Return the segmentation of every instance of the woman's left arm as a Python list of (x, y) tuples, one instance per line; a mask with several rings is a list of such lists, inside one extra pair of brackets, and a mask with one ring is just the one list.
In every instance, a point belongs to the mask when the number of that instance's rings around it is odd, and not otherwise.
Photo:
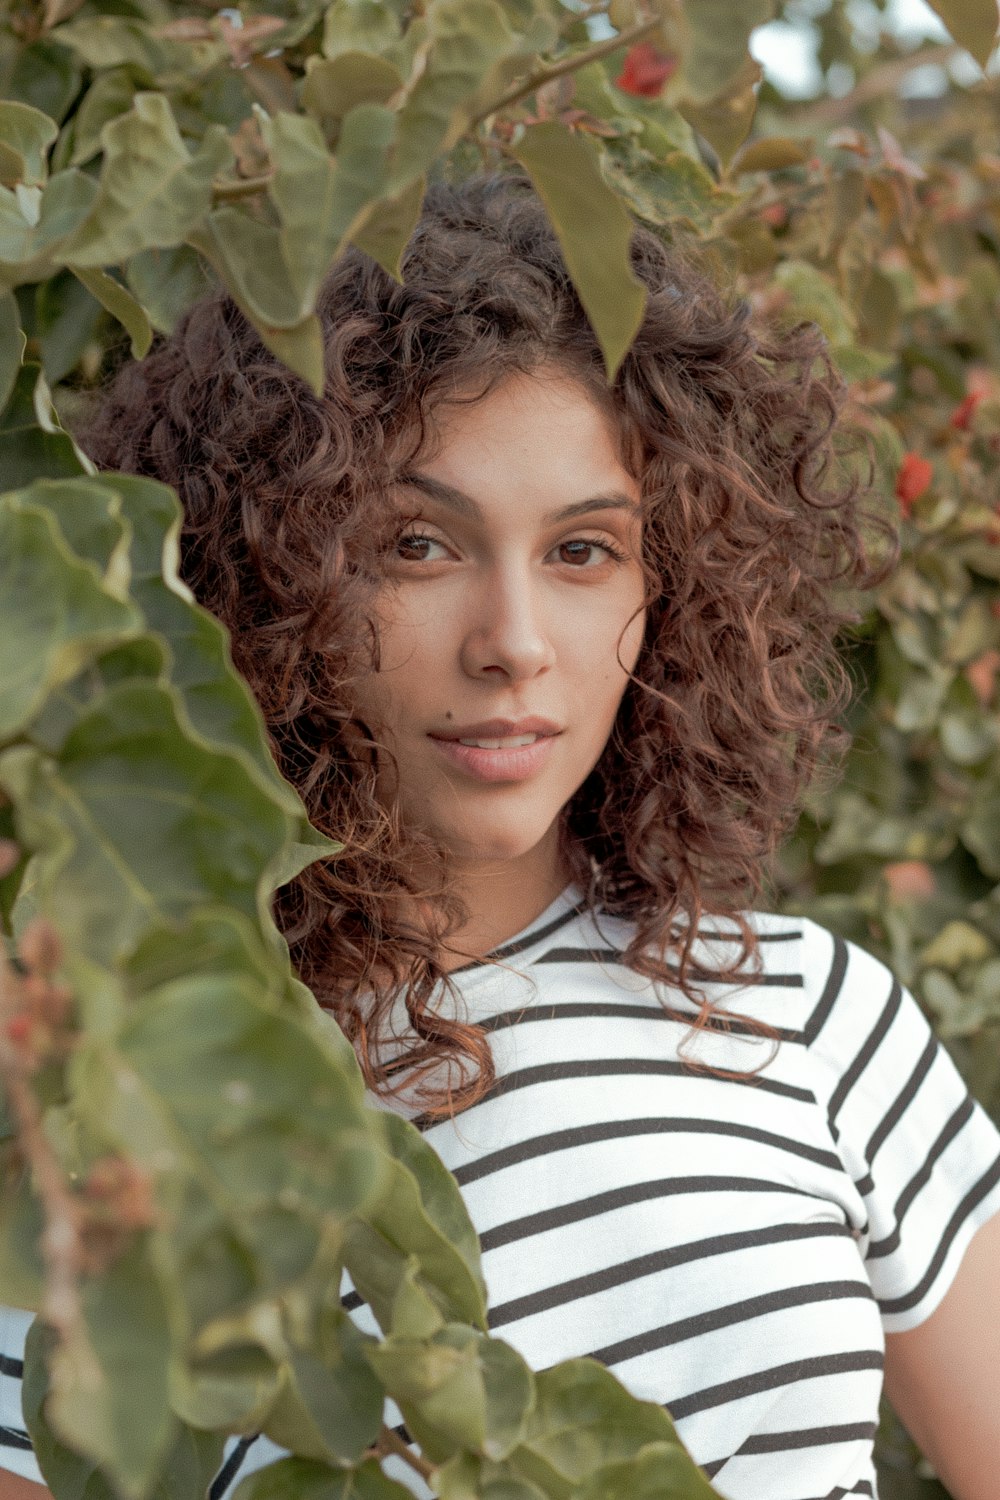
[(886, 1336), (885, 1391), (894, 1410), (956, 1500), (995, 1500), (1000, 1493), (1000, 1214), (996, 1214), (973, 1235), (951, 1287), (932, 1315), (914, 1329)]

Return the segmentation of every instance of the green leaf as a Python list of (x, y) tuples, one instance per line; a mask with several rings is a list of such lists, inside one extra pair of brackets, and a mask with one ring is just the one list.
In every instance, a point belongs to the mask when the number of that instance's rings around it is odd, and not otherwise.
[(401, 1282), (410, 1274), (409, 1257), (417, 1259), (423, 1286), (449, 1320), (461, 1320), (485, 1328), (485, 1297), (478, 1240), (455, 1181), (413, 1126), (388, 1112), (378, 1114), (392, 1155), (381, 1197), (350, 1225), (345, 1243), (345, 1262), (356, 1287), (372, 1308), (383, 1330), (391, 1327), (395, 1301)]
[(539, 1458), (551, 1470), (577, 1484), (601, 1465), (635, 1458), (647, 1444), (679, 1445), (672, 1421), (664, 1408), (652, 1402), (635, 1400), (605, 1367), (590, 1359), (570, 1359), (536, 1375), (536, 1404), (523, 1447)]
[(695, 104), (706, 104), (732, 92), (732, 86), (747, 63), (749, 39), (755, 28), (771, 20), (775, 10), (774, 0), (747, 0), (736, 8), (727, 0), (684, 0), (683, 20), (688, 32), (688, 44), (682, 64), (686, 98)]
[(806, 320), (815, 322), (834, 346), (849, 344), (853, 339), (855, 324), (854, 313), (840, 296), (832, 281), (821, 271), (810, 263), (800, 259), (788, 259), (779, 264), (773, 275), (774, 284), (786, 292), (788, 300), (781, 310), (782, 319), (787, 323)]
[(0, 100), (0, 179), (8, 188), (18, 181), (28, 185), (42, 185), (47, 177), (47, 154), (58, 134), (58, 124), (44, 113), (28, 104), (10, 100)]
[(357, 105), (368, 103), (384, 105), (403, 84), (403, 78), (397, 67), (387, 59), (361, 51), (346, 50), (328, 58), (309, 57), (301, 94), (301, 106), (324, 125), (338, 124)]
[(41, 1304), (45, 1271), (39, 1247), (45, 1224), (40, 1203), (16, 1147), (9, 1141), (13, 1128), (7, 1116), (4, 1101), (0, 1098), (0, 1135), (6, 1138), (0, 1144), (0, 1281), (6, 1305), (36, 1310)]
[(26, 341), (20, 325), (17, 303), (12, 293), (5, 292), (0, 295), (0, 412), (5, 407), (13, 389), (20, 370)]
[[(190, 1153), (202, 1185), (261, 1261), (281, 1274), (286, 1251), (268, 1237), (281, 1215), (299, 1216), (308, 1227), (314, 1250), (322, 1219), (330, 1226), (364, 1206), (381, 1186), (383, 1166), (376, 1136), (368, 1130), (355, 1079), (315, 1032), (287, 1014), (277, 1014), (245, 972), (202, 976), (194, 972), (170, 981), (144, 997), (143, 1007), (128, 1013), (115, 1050), (98, 1048), (80, 1063), (80, 1079), (88, 1084), (87, 1106), (97, 1125), (103, 1116), (116, 1135), (129, 1129), (129, 1090), (147, 1101), (142, 1116), (149, 1124), (136, 1132), (135, 1154), (154, 1160), (164, 1144), (157, 1136), (157, 1121), (168, 1122), (172, 1149)], [(193, 1027), (179, 1036), (181, 1024)]]
[(438, 1463), (451, 1456), (458, 1446), (496, 1460), (506, 1457), (521, 1441), (535, 1400), (532, 1374), (519, 1354), (502, 1340), (487, 1338), (462, 1325), (452, 1323), (427, 1340), (392, 1338), (367, 1348), (367, 1357), (387, 1390), (400, 1407), (409, 1428), (429, 1457)]
[(351, 234), (351, 240), (360, 249), (371, 256), (398, 282), (402, 282), (401, 265), (403, 254), (419, 218), (426, 186), (426, 179), (421, 177), (396, 197), (378, 202), (365, 217), (360, 227)]
[(993, 879), (1000, 879), (1000, 793), (994, 783), (986, 782), (981, 785), (968, 805), (968, 814), (961, 825), (961, 837), (964, 844), (975, 857), (982, 872)]
[(51, 33), (52, 39), (69, 48), (89, 67), (97, 72), (126, 65), (132, 65), (152, 83), (166, 71), (178, 51), (156, 37), (151, 26), (137, 19), (111, 14), (80, 17), (58, 27)]
[(84, 96), (74, 117), (73, 128), (73, 148), (70, 160), (71, 166), (81, 166), (91, 160), (101, 149), (101, 132), (108, 122), (126, 113), (132, 108), (137, 89), (132, 73), (124, 66), (100, 73)]
[[(55, 272), (55, 254), (87, 217), (98, 193), (97, 183), (76, 168), (53, 173), (42, 192), (37, 207), (37, 217), (25, 217), (25, 201), (6, 189), (0, 188), (0, 262), (9, 269), (0, 271), (0, 281), (6, 280), (11, 284), (38, 281)], [(37, 193), (38, 189), (22, 190), (22, 196), (25, 191)]]
[(633, 1458), (624, 1462), (602, 1465), (587, 1480), (578, 1492), (579, 1500), (617, 1500), (626, 1495), (632, 1500), (715, 1500), (716, 1492), (700, 1469), (681, 1446), (673, 1444), (657, 1443), (645, 1447)]
[(72, 53), (44, 35), (19, 51), (13, 67), (6, 80), (6, 92), (9, 97), (30, 105), (57, 121), (61, 122), (78, 94), (81, 80), (81, 70)]
[(947, 923), (927, 946), (920, 951), (920, 965), (939, 967), (955, 972), (965, 963), (979, 963), (995, 954), (994, 946), (979, 929), (964, 921), (954, 920)]
[(391, 188), (398, 192), (427, 171), (438, 154), (450, 148), (468, 126), (471, 104), (491, 67), (518, 48), (504, 12), (493, 0), (438, 0), (427, 12), (431, 44), (426, 64), (399, 113), (399, 144), (393, 165)]
[(372, 1460), (350, 1470), (338, 1469), (306, 1458), (288, 1457), (262, 1468), (242, 1480), (233, 1494), (233, 1500), (412, 1500), (412, 1492), (383, 1474), (378, 1464)]
[(5, 643), (0, 663), (0, 743), (23, 733), (52, 690), (73, 678), (83, 665), (100, 651), (141, 628), (141, 618), (134, 606), (111, 594), (97, 568), (74, 557), (49, 513), (29, 507), (14, 507), (8, 499), (0, 502), (0, 635)]
[(391, 47), (398, 41), (400, 33), (399, 21), (391, 6), (383, 0), (336, 0), (325, 8), (322, 48), (325, 57), (334, 58), (345, 52), (381, 53)]
[(131, 577), (129, 550), (132, 534), (130, 524), (121, 516), (120, 497), (112, 490), (88, 478), (38, 481), (30, 487), (4, 497), (11, 508), (17, 510), (43, 510), (55, 519), (62, 537), (78, 559), (93, 564), (105, 590), (124, 603), (131, 603), (129, 592)]
[[(76, 1452), (95, 1461), (127, 1498), (140, 1500), (148, 1491), (168, 1453), (177, 1430), (168, 1405), (168, 1372), (171, 1355), (170, 1308), (153, 1259), (146, 1253), (146, 1241), (137, 1238), (107, 1270), (82, 1282), (83, 1323), (77, 1334), (49, 1349), (50, 1392), (45, 1404), (45, 1419), (59, 1439)], [(140, 1327), (142, 1339), (134, 1337)]]
[(729, 79), (725, 88), (717, 97), (704, 101), (687, 98), (680, 100), (678, 107), (693, 128), (700, 133), (715, 151), (723, 168), (728, 169), (733, 158), (750, 133), (756, 113), (757, 89), (763, 77), (763, 69), (751, 56), (746, 55), (738, 71)]
[(280, 1369), (268, 1352), (256, 1344), (249, 1343), (221, 1349), (209, 1356), (195, 1359), (173, 1378), (171, 1402), (173, 1410), (188, 1423), (206, 1429), (224, 1432), (259, 1428), (273, 1405), (281, 1385), (282, 1375)]
[(60, 271), (54, 276), (40, 283), (36, 293), (36, 328), (45, 376), (54, 385), (76, 369), (86, 349), (95, 346), (103, 315), (101, 305), (70, 271)]
[(172, 248), (156, 248), (141, 252), (130, 258), (125, 267), (125, 278), (129, 287), (146, 312), (151, 323), (158, 332), (169, 334), (187, 308), (211, 289), (212, 280), (196, 251), (186, 244)]
[(99, 303), (119, 321), (129, 334), (131, 342), (131, 354), (138, 359), (143, 358), (151, 345), (153, 333), (149, 319), (144, 309), (120, 283), (101, 270), (70, 266), (72, 272)]
[(293, 1349), (286, 1368), (287, 1386), (262, 1426), (276, 1443), (304, 1456), (343, 1463), (356, 1463), (374, 1442), (381, 1426), (384, 1393), (362, 1351), (367, 1342), (346, 1314), (336, 1308), (326, 1315), (320, 1350)]
[(388, 157), (396, 132), (396, 114), (380, 104), (357, 105), (343, 121), (336, 159), (331, 158), (318, 125), (312, 119), (281, 112), (273, 120), (261, 119), (261, 130), (276, 170), (267, 190), (281, 218), (280, 252), (296, 289), (302, 314), (311, 312), (323, 277), (345, 238), (362, 222), (362, 215), (378, 197), (388, 169)]
[(227, 204), (213, 210), (198, 229), (189, 236), (189, 241), (211, 264), (245, 314), (258, 330), (292, 329), (300, 326), (310, 310), (303, 308), (301, 296), (291, 282), (290, 270), (284, 261), (281, 232), (277, 226), (262, 222), (247, 212)]
[(106, 123), (101, 136), (104, 154), (98, 194), (87, 218), (65, 249), (65, 258), (75, 266), (98, 267), (122, 261), (147, 248), (178, 245), (210, 209), (213, 177), (231, 161), (231, 148), (222, 126), (209, 126), (193, 158), (183, 142), (165, 95), (139, 92), (130, 111)]
[(603, 352), (609, 381), (613, 378), (642, 321), (647, 291), (631, 269), (629, 249), (633, 224), (623, 204), (603, 180), (596, 148), (580, 134), (572, 133), (561, 123), (551, 121), (529, 126), (511, 152), (530, 175), (552, 221), (568, 269)]
[[(12, 751), (0, 761), (0, 778), (27, 802), (21, 824), (28, 843), (42, 851), (38, 871), (39, 899), (58, 899), (58, 926), (68, 939), (101, 962), (112, 962), (128, 953), (151, 924), (181, 919), (194, 901), (219, 899), (251, 914), (257, 912), (269, 891), (268, 867), (284, 845), (286, 814), (266, 795), (241, 759), (206, 744), (181, 722), (175, 693), (164, 685), (146, 682), (117, 685), (79, 719), (63, 745), (58, 768), (31, 756), (31, 752)], [(52, 639), (46, 662), (51, 676), (78, 664), (83, 645), (64, 644), (55, 625), (47, 625)], [(25, 688), (23, 665), (6, 693), (12, 705), (41, 696), (34, 677)], [(133, 611), (110, 600), (107, 615), (132, 622)], [(88, 641), (106, 642), (95, 625)]]
[(1000, 22), (996, 0), (928, 0), (931, 9), (940, 17), (954, 40), (969, 51), (984, 70), (994, 48)]

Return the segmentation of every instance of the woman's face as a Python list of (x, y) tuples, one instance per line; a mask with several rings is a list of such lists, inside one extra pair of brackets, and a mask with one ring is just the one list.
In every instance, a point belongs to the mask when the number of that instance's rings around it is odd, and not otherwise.
[(384, 757), (379, 769), (379, 798), (397, 801), (405, 823), (438, 837), (457, 866), (520, 861), (547, 842), (556, 861), (558, 814), (597, 762), (607, 740), (644, 635), (638, 484), (622, 465), (610, 421), (580, 385), (564, 375), (515, 375), (476, 404), (439, 409), (434, 447), (416, 460), (395, 495), (400, 521), (397, 539), (385, 559), (385, 582), (378, 599), (380, 669), (361, 682), (354, 709), (398, 760), (398, 782)]

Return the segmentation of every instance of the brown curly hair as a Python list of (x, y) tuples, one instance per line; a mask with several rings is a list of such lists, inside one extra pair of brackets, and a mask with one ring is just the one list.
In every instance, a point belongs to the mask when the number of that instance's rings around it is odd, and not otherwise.
[[(723, 297), (691, 248), (635, 225), (631, 259), (649, 297), (641, 329), (610, 388), (599, 350), (538, 197), (519, 173), (432, 186), (404, 257), (402, 284), (353, 247), (331, 268), (319, 304), (328, 375), (321, 400), (271, 356), (222, 289), (197, 304), (145, 360), (122, 369), (80, 439), (99, 465), (154, 476), (175, 485), (184, 503), (183, 573), (198, 599), (230, 628), (234, 659), (262, 707), (278, 766), (301, 793), (314, 824), (344, 845), (278, 892), (275, 911), (299, 973), (352, 1039), (370, 1087), (387, 1095), (406, 1084), (431, 1115), (467, 1106), (488, 1091), (495, 1076), (485, 1031), (440, 1013), (440, 943), (466, 916), (449, 882), (445, 853), (376, 799), (377, 735), (346, 708), (351, 683), (378, 664), (373, 609), (381, 552), (396, 517), (390, 486), (420, 449), (439, 403), (485, 395), (511, 374), (553, 368), (576, 379), (614, 416), (624, 461), (641, 485), (647, 615), (644, 642), (603, 756), (561, 813), (561, 852), (590, 909), (635, 921), (624, 964), (697, 1003), (699, 1013), (669, 1011), (697, 1029), (731, 1019), (700, 992), (699, 982), (759, 973), (759, 952), (745, 909), (760, 892), (765, 863), (788, 828), (825, 751), (847, 741), (836, 717), (849, 699), (849, 677), (834, 648), (838, 631), (855, 618), (837, 593), (870, 585), (888, 569), (873, 558), (860, 505), (869, 482), (842, 452), (844, 386), (816, 325), (755, 329), (747, 300)], [(710, 914), (733, 918), (743, 938), (738, 963), (709, 975), (691, 957), (699, 921)], [(389, 1015), (402, 998), (411, 1024), (400, 1056)]]

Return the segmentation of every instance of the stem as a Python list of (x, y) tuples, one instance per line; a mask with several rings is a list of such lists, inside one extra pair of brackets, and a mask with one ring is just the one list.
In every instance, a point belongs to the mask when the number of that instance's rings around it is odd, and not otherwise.
[(245, 179), (217, 179), (213, 181), (212, 188), (213, 201), (233, 201), (253, 196), (266, 189), (273, 177), (273, 171)]
[(629, 46), (654, 31), (662, 24), (660, 18), (656, 17), (641, 22), (611, 38), (607, 38), (580, 52), (573, 53), (553, 64), (547, 65), (512, 87), (470, 122), (469, 129), (473, 129), (491, 116), (517, 101), (530, 95), (547, 82), (570, 73), (625, 46)]
[[(68, 1188), (58, 1160), (44, 1131), (40, 1106), (29, 1081), (29, 1070), (5, 1033), (0, 1029), (0, 1077), (17, 1129), (17, 1143), (31, 1170), (34, 1186), (42, 1205), (46, 1225), (39, 1244), (47, 1272), (41, 1314), (65, 1341), (79, 1333), (83, 1320), (77, 1279), (82, 1268), (81, 1214), (78, 1202)], [(23, 1012), (21, 983), (5, 952), (0, 946), (0, 1019), (6, 1021)]]
[(434, 1466), (412, 1451), (393, 1430), (383, 1424), (374, 1451), (383, 1456), (393, 1454), (404, 1460), (423, 1478), (429, 1480), (434, 1471)]

